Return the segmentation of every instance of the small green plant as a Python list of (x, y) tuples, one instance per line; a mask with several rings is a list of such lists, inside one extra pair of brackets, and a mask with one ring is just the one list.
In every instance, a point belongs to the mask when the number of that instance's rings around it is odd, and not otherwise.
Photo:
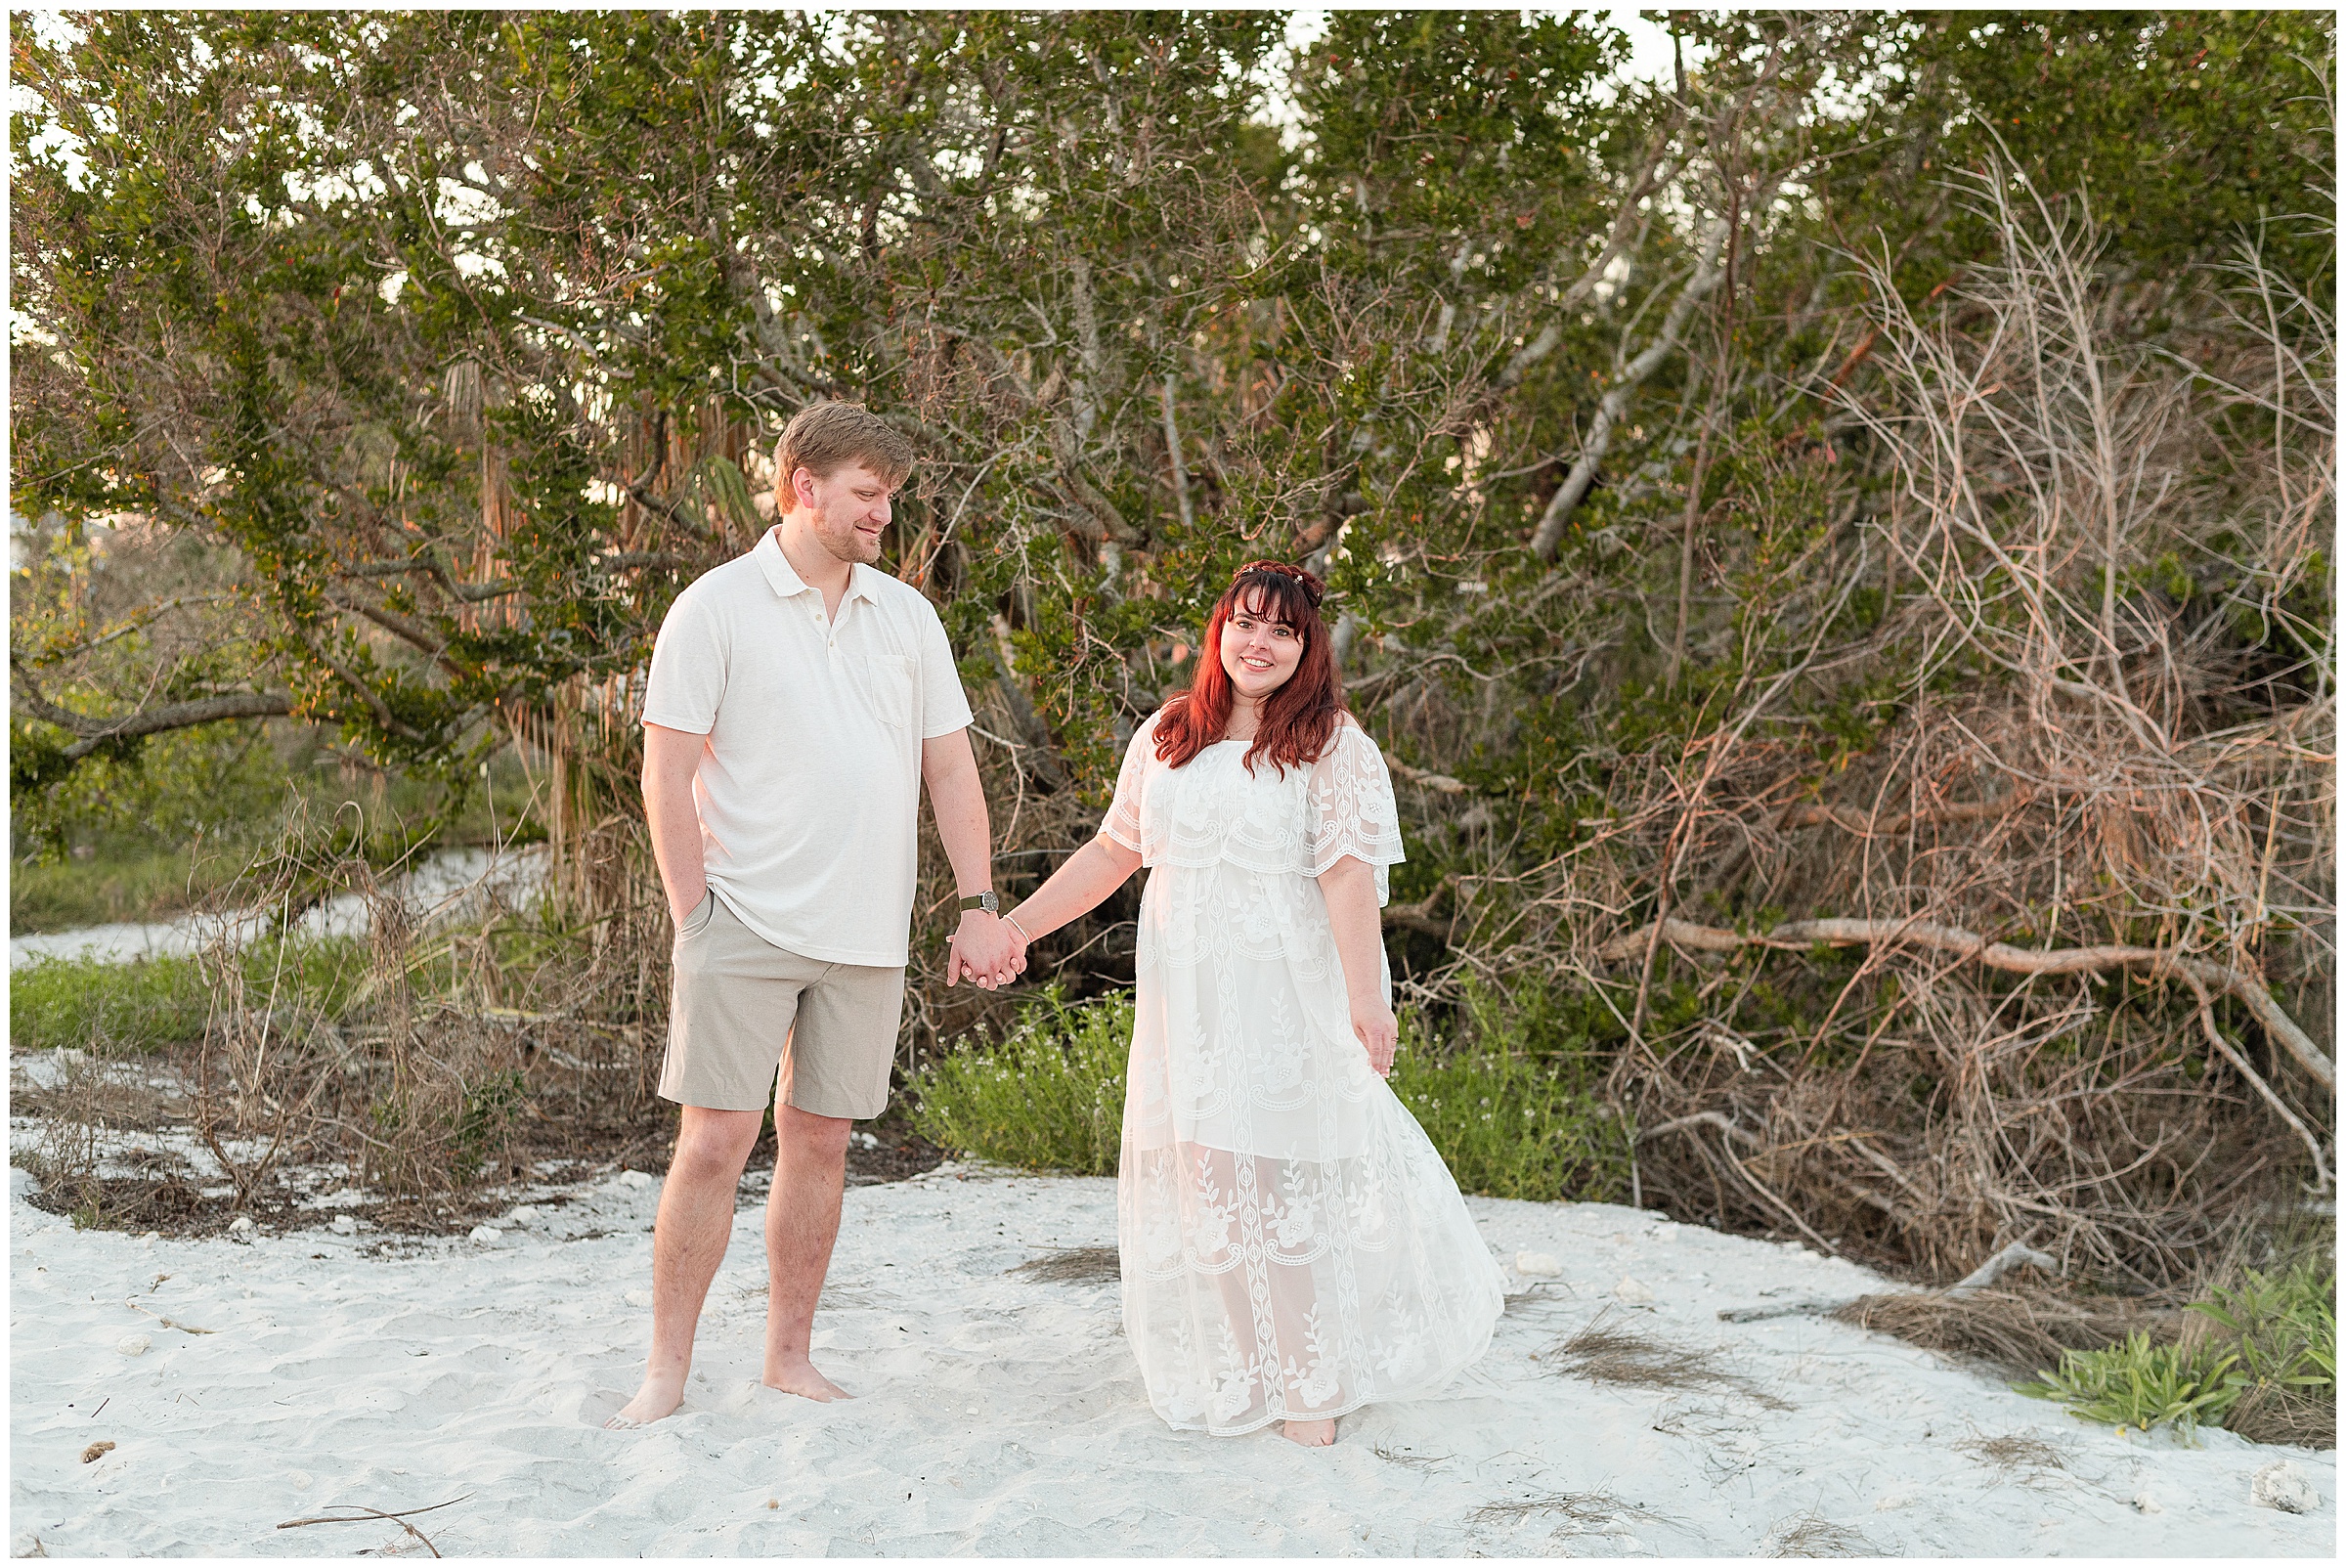
[(472, 1181), (489, 1162), (494, 1150), (528, 1098), (527, 1084), (521, 1070), (509, 1068), (492, 1072), (466, 1086), (455, 1130), (454, 1162), (459, 1181)]
[(2220, 1286), (2188, 1308), (2214, 1326), (2214, 1332), (2185, 1335), (2180, 1343), (2153, 1345), (2143, 1331), (2106, 1349), (2064, 1352), (2059, 1368), (2019, 1388), (2023, 1393), (2064, 1403), (2082, 1418), (2145, 1430), (2166, 1423), (2188, 1430), (2202, 1422), (2257, 1431), (2291, 1429), (2275, 1406), (2327, 1407), (2335, 1396), (2335, 1268), (2308, 1260), (2273, 1275), (2247, 1270), (2238, 1285)]
[(1025, 1007), (1002, 1041), (962, 1047), (932, 1065), (919, 1075), (914, 1129), (942, 1147), (1018, 1166), (1113, 1176), (1118, 1165), (1126, 1070), (1134, 1017), (1132, 996), (1123, 992), (1070, 1005), (1056, 985)]
[(2181, 1344), (2152, 1344), (2147, 1331), (2136, 1331), (2122, 1343), (2098, 1350), (2064, 1352), (2058, 1370), (2040, 1372), (2036, 1380), (2015, 1386), (2023, 1395), (2062, 1402), (2081, 1418), (2122, 1428), (2145, 1430), (2171, 1424), (2188, 1433), (2199, 1423), (2220, 1424), (2248, 1385), (2248, 1377), (2237, 1370), (2237, 1353), (2209, 1355)]
[(2247, 1393), (2266, 1398), (2278, 1393), (2328, 1403), (2335, 1397), (2335, 1269), (2305, 1261), (2272, 1276), (2247, 1269), (2239, 1285), (2212, 1289), (2211, 1300), (2193, 1303), (2189, 1309), (2219, 1327), (2237, 1355)]
[(1490, 1196), (1537, 1200), (1613, 1200), (1628, 1189), (1630, 1131), (1596, 1092), (1597, 1057), (1567, 1002), (1542, 986), (1525, 985), (1504, 993), (1474, 983), (1461, 995), (1459, 1026), (1446, 1047), (1414, 1014), (1407, 1017), (1391, 1084), (1443, 1156), (1462, 1191)]

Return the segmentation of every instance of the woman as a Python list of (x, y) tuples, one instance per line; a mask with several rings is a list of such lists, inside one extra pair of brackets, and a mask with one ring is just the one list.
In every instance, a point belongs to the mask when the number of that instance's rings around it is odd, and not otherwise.
[(1501, 1308), (1502, 1281), (1438, 1154), (1385, 1082), (1398, 1044), (1378, 911), (1403, 849), (1389, 777), (1377, 748), (1345, 711), (1314, 575), (1283, 563), (1255, 561), (1240, 569), (1211, 613), (1193, 688), (1174, 697), (1134, 735), (1102, 831), (1010, 917), (1031, 941), (1093, 908), (1142, 865), (1151, 867), (1139, 919), (1136, 1017), (1124, 1118), (1118, 1204), (1124, 1321), (1155, 1411), (1175, 1427), (1237, 1435), (1275, 1421), (1306, 1447), (1333, 1442), (1336, 1417), (1369, 1402), (1429, 1393), (1482, 1354)]

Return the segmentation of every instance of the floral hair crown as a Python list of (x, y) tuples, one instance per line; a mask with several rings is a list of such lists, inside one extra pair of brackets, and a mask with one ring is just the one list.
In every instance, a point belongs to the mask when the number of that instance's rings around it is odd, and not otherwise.
[(1325, 585), (1321, 579), (1302, 567), (1282, 561), (1263, 559), (1246, 562), (1233, 574), (1233, 586), (1247, 575), (1259, 573), (1285, 577), (1297, 582), (1303, 588), (1312, 606), (1317, 610), (1325, 594)]

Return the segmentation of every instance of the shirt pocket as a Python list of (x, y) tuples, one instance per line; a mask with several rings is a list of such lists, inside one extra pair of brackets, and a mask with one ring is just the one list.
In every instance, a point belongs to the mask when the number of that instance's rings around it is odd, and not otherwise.
[(885, 723), (894, 727), (909, 727), (913, 721), (914, 704), (914, 662), (907, 656), (883, 654), (868, 656), (864, 661), (866, 684), (873, 713)]

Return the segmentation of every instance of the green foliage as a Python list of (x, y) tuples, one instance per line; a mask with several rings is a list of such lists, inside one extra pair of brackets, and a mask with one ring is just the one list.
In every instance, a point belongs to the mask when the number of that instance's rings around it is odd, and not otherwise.
[(1131, 993), (1121, 992), (1084, 1003), (1070, 1005), (1056, 985), (1021, 1009), (1018, 1021), (999, 1042), (964, 1046), (937, 1059), (915, 1081), (914, 1129), (939, 1146), (1024, 1168), (1113, 1176), (1118, 1167), (1126, 1073), (1134, 1019)]
[(2278, 1390), (2326, 1403), (2335, 1397), (2335, 1268), (2306, 1261), (2273, 1277), (2247, 1270), (2240, 1285), (2214, 1289), (2212, 1299), (2190, 1306), (2224, 1330), (2224, 1334), (2154, 1345), (2145, 1331), (2102, 1350), (2064, 1352), (2058, 1369), (2041, 1372), (2018, 1392), (2063, 1403), (2082, 1419), (2139, 1430), (2173, 1424), (2188, 1434), (2195, 1424), (2223, 1424), (2254, 1392)]
[[(196, 959), (161, 956), (116, 963), (87, 958), (38, 958), (12, 972), (10, 987), (10, 1041), (15, 1049), (87, 1048), (95, 1043), (148, 1051), (201, 1038), (211, 1005)], [(255, 942), (243, 956), (248, 998), (290, 993), (331, 1018), (348, 1003), (366, 963), (363, 946), (351, 938), (297, 938)]]
[(208, 996), (196, 962), (191, 958), (164, 957), (114, 964), (92, 959), (37, 959), (12, 972), (10, 986), (10, 1042), (13, 1050), (87, 1048), (96, 1040), (124, 1043), (134, 1048), (152, 1048), (200, 1038), (209, 1013)]
[(2215, 1288), (2211, 1299), (2189, 1307), (2220, 1327), (2236, 1348), (2249, 1390), (2274, 1388), (2302, 1391), (2325, 1402), (2334, 1399), (2336, 1386), (2335, 1344), (2335, 1268), (2306, 1260), (2272, 1276), (2248, 1269), (2237, 1285)]
[(508, 1068), (489, 1074), (465, 1086), (455, 1129), (453, 1161), (457, 1180), (468, 1182), (476, 1177), (528, 1099), (526, 1079), (518, 1068)]
[(1449, 1042), (1438, 1041), (1413, 1015), (1409, 1020), (1390, 1084), (1441, 1154), (1462, 1191), (1535, 1200), (1613, 1201), (1627, 1195), (1631, 1132), (1594, 1088), (1604, 1069), (1576, 998), (1531, 982), (1502, 993), (1476, 982), (1461, 995), (1459, 1025)]
[(175, 912), (232, 881), (242, 862), (219, 855), (195, 859), (186, 852), (158, 847), (151, 841), (144, 845), (109, 842), (87, 857), (14, 861), (10, 877), (10, 929), (13, 934), (58, 932), (95, 924), (143, 922)]
[(2137, 1331), (2121, 1344), (2100, 1350), (2064, 1352), (2059, 1369), (2040, 1372), (2036, 1381), (2015, 1385), (2022, 1395), (2064, 1403), (2079, 1418), (2123, 1429), (2147, 1430), (2173, 1424), (2187, 1434), (2198, 1423), (2220, 1424), (2246, 1389), (2247, 1377), (2236, 1370), (2237, 1353), (2207, 1355), (2181, 1344), (2152, 1344), (2147, 1331)]

